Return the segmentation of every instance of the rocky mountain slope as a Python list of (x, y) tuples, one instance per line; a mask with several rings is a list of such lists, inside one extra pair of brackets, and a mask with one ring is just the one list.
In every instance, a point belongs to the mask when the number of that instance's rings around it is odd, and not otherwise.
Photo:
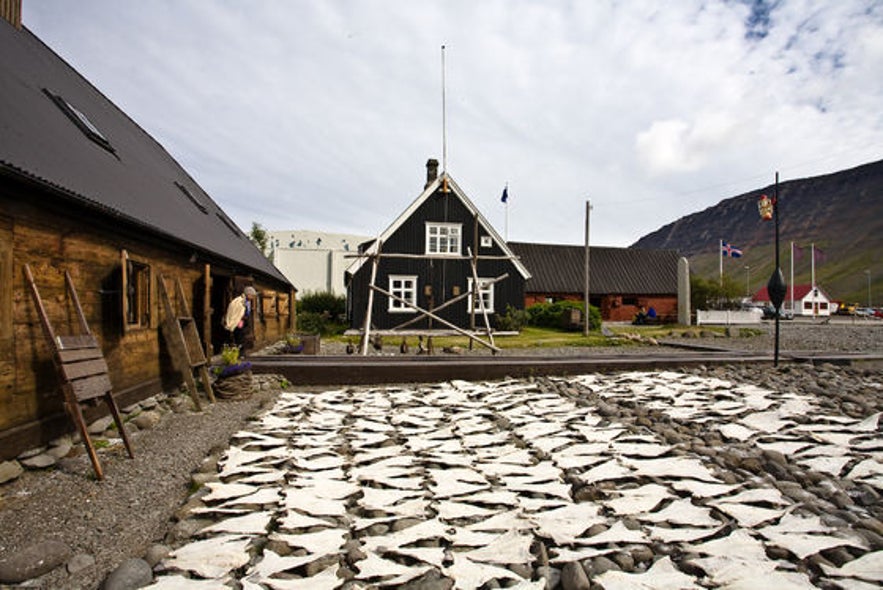
[[(795, 284), (809, 283), (811, 271), (810, 244), (816, 244), (816, 281), (832, 298), (868, 304), (868, 275), (865, 271), (870, 270), (873, 305), (883, 305), (883, 206), (883, 160), (843, 171), (816, 177), (779, 182), (779, 204), (781, 265), (787, 281), (790, 273), (790, 242), (800, 247), (794, 261)], [(638, 240), (632, 247), (677, 249), (690, 260), (692, 272), (707, 278), (717, 278), (719, 270), (719, 239), (743, 249), (743, 258), (724, 258), (724, 273), (745, 284), (747, 290), (753, 293), (765, 285), (774, 267), (774, 224), (760, 220), (756, 203), (762, 194), (774, 196), (774, 184), (724, 200), (714, 206), (682, 218)]]

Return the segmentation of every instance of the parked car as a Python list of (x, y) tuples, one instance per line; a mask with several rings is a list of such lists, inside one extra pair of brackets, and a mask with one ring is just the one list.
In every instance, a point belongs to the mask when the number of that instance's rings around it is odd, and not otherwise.
[[(762, 319), (775, 319), (776, 315), (776, 310), (772, 305), (768, 305), (763, 308), (763, 312)], [(779, 308), (779, 318), (781, 319), (790, 320), (794, 318), (792, 311), (787, 311), (783, 308)]]
[(874, 311), (874, 316), (879, 318), (883, 318), (883, 308), (876, 308)]
[(857, 303), (841, 303), (838, 307), (836, 313), (839, 315), (855, 315), (857, 307)]
[(855, 308), (855, 315), (861, 317), (873, 317), (875, 314), (874, 309), (870, 308)]

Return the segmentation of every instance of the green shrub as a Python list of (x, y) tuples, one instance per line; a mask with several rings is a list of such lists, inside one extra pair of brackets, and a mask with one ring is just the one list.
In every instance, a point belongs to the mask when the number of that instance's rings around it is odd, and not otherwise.
[[(529, 325), (546, 328), (555, 329), (564, 329), (563, 318), (565, 311), (572, 309), (578, 309), (581, 313), (584, 309), (584, 303), (580, 301), (563, 300), (553, 303), (538, 303), (526, 309), (529, 316)], [(599, 330), (601, 325), (601, 316), (598, 308), (590, 306), (589, 315), (589, 326), (590, 330)]]
[(503, 331), (521, 331), (522, 328), (529, 323), (530, 317), (529, 313), (524, 310), (515, 308), (507, 303), (505, 315), (496, 314), (495, 318), (497, 329)]
[(317, 314), (327, 314), (328, 317), (336, 319), (346, 315), (346, 298), (343, 296), (338, 296), (330, 292), (307, 292), (298, 300), (297, 307), (298, 313), (306, 312)]
[(297, 303), (297, 324), (298, 332), (310, 334), (328, 335), (341, 334), (346, 330), (346, 297), (338, 296), (330, 292), (307, 292)]
[(298, 313), (297, 324), (298, 331), (307, 334), (323, 334), (327, 333), (328, 317), (324, 314), (307, 311)]

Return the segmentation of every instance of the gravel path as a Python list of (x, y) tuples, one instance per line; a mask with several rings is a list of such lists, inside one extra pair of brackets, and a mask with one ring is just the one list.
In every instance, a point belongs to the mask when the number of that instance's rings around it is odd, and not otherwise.
[[(230, 438), (250, 417), (275, 398), (279, 389), (268, 388), (247, 400), (204, 404), (204, 412), (188, 411), (189, 398), (182, 397), (176, 409), (163, 408), (161, 420), (155, 427), (138, 431), (129, 430), (135, 453), (135, 459), (129, 459), (121, 445), (100, 451), (99, 455), (105, 475), (104, 481), (96, 481), (92, 475), (91, 465), (81, 445), (75, 445), (70, 455), (48, 471), (27, 470), (17, 479), (0, 487), (0, 562), (35, 543), (58, 540), (70, 550), (63, 557), (69, 567), (60, 567), (39, 579), (38, 588), (97, 588), (107, 574), (127, 558), (143, 556), (152, 543), (163, 539), (175, 512), (188, 492), (191, 482), (190, 472), (198, 470), (206, 457), (226, 447)], [(72, 562), (83, 568), (72, 574), (68, 571)]]
[[(79, 445), (51, 471), (26, 471), (20, 478), (0, 486), (0, 571), (27, 548), (52, 541), (60, 542), (57, 559), (65, 565), (27, 583), (28, 587), (57, 588), (97, 588), (107, 576), (128, 559), (147, 557), (158, 543), (173, 543), (181, 533), (180, 509), (194, 483), (218, 473), (214, 464), (235, 433), (247, 426), (251, 417), (277, 400), (279, 388), (267, 387), (248, 400), (212, 404), (202, 413), (187, 412), (185, 403), (168, 404), (156, 426), (132, 433), (136, 459), (127, 459), (120, 447), (103, 450), (100, 455), (107, 479), (99, 483), (90, 478), (91, 468)], [(881, 391), (867, 385), (883, 381), (883, 372), (878, 368), (849, 368), (788, 366), (778, 371), (733, 366), (713, 369), (713, 377), (772, 388), (776, 391), (801, 391), (817, 396), (829, 411), (854, 419), (865, 418), (882, 408)], [(883, 353), (883, 324), (821, 325), (782, 322), (782, 349)], [(770, 330), (758, 336), (721, 338), (704, 335), (689, 342), (747, 350), (771, 350), (772, 344)], [(648, 354), (648, 347), (618, 347), (612, 350)], [(871, 500), (872, 518), (881, 517), (879, 496)], [(532, 349), (505, 353), (556, 354), (554, 350)], [(149, 561), (156, 562), (162, 556), (153, 556)], [(628, 409), (626, 404), (613, 411)]]

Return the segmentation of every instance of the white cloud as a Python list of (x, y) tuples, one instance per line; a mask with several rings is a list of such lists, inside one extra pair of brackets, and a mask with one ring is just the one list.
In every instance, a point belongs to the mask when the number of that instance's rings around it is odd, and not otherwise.
[(505, 220), (499, 192), (510, 182), (510, 239), (578, 243), (582, 238), (584, 200), (593, 200), (593, 241), (624, 246), (675, 218), (768, 182), (777, 168), (785, 178), (825, 173), (883, 157), (883, 76), (883, 7), (858, 0), (819, 4), (810, 0), (786, 0), (772, 4), (768, 15), (746, 28), (751, 11), (746, 3), (696, 0), (663, 4), (651, 1), (620, 3), (511, 0), (408, 2), (404, 0), (211, 3), (189, 0), (120, 3), (110, 0), (85, 0), (72, 12), (63, 0), (24, 3), (24, 23), (156, 137), (245, 229), (255, 220), (274, 230), (299, 228), (371, 234), (381, 231), (421, 191), (426, 158), (442, 156), (440, 46), (446, 44), (448, 169), (502, 233)]

